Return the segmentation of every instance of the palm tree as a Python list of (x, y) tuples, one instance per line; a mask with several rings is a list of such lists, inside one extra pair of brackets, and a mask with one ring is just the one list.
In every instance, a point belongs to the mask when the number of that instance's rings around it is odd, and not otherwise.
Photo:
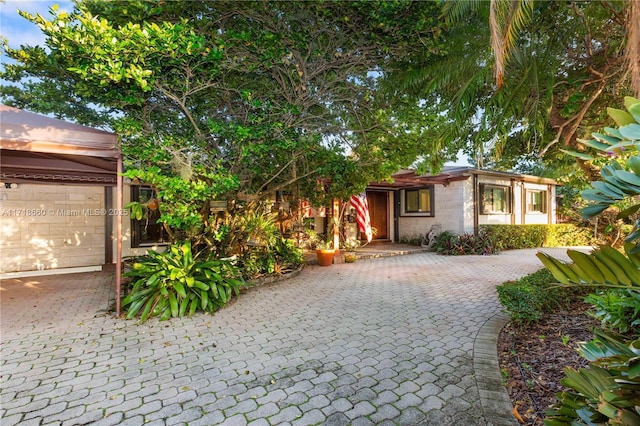
[[(579, 139), (589, 135), (591, 129), (604, 126), (607, 118), (595, 112), (624, 95), (640, 92), (640, 3), (635, 1), (617, 2), (534, 2), (530, 0), (494, 0), (490, 2), (466, 0), (451, 0), (444, 3), (444, 12), (452, 29), (445, 37), (450, 54), (436, 63), (427, 63), (403, 76), (407, 86), (418, 91), (433, 93), (446, 106), (450, 121), (439, 134), (443, 144), (454, 139), (465, 138), (469, 152), (474, 151), (480, 157), (503, 158), (496, 166), (511, 167), (527, 152), (552, 159), (560, 147), (576, 149)], [(597, 177), (597, 170), (582, 162), (581, 166), (591, 179)], [(524, 156), (534, 161), (536, 155)]]

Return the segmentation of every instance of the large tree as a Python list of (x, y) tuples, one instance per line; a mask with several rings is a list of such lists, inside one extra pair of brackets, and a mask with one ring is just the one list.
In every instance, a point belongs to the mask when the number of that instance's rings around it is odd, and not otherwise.
[(132, 166), (141, 169), (157, 166), (156, 173), (168, 169), (187, 177), (199, 168), (225, 172), (237, 179), (237, 197), (251, 199), (297, 184), (311, 192), (318, 178), (334, 178), (334, 191), (346, 193), (364, 187), (368, 180), (383, 179), (397, 168), (408, 166), (425, 150), (424, 141), (406, 134), (425, 116), (393, 113), (394, 101), (381, 95), (379, 81), (399, 60), (423, 51), (436, 51), (441, 22), (438, 2), (246, 2), (224, 1), (159, 2), (143, 0), (106, 2), (90, 0), (79, 1), (70, 15), (53, 10), (51, 18), (25, 15), (47, 35), (46, 48), (24, 46), (6, 51), (18, 64), (6, 66), (2, 78), (25, 82), (22, 87), (3, 87), (3, 100), (20, 107), (54, 113), (94, 125), (103, 120), (123, 136), (123, 148)]
[[(450, 55), (438, 63), (429, 60), (404, 72), (405, 82), (419, 93), (435, 94), (450, 118), (437, 137), (444, 143), (457, 140), (480, 165), (508, 169), (539, 161), (539, 156), (563, 173), (570, 164), (560, 149), (580, 149), (579, 139), (587, 137), (592, 130), (605, 124), (606, 118), (599, 112), (620, 97), (638, 91), (637, 74), (640, 59), (638, 55), (638, 3), (630, 1), (601, 1), (535, 2), (530, 0), (478, 2), (452, 0), (445, 3), (445, 8), (456, 29), (446, 35), (445, 47)], [(578, 161), (590, 181), (597, 177), (597, 169), (586, 163)]]

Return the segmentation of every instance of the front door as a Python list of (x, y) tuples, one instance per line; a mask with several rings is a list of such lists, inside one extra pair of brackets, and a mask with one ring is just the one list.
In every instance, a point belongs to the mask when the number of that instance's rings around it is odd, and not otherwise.
[(377, 230), (377, 234), (373, 236), (374, 240), (380, 240), (389, 239), (388, 202), (388, 192), (378, 191), (367, 191), (366, 193), (370, 216), (371, 226)]

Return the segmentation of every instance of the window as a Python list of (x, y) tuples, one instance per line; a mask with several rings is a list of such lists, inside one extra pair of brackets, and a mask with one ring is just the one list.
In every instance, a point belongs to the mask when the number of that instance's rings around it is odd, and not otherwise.
[(160, 216), (160, 212), (157, 208), (157, 202), (154, 203), (155, 195), (154, 190), (148, 187), (140, 186), (131, 186), (131, 197), (132, 201), (136, 201), (142, 204), (147, 204), (146, 215), (140, 220), (132, 219), (131, 223), (132, 235), (132, 248), (165, 243), (169, 241), (162, 223), (157, 222)]
[(433, 187), (426, 187), (428, 188), (410, 189), (404, 191), (404, 213), (413, 214), (433, 215)]
[(480, 184), (480, 191), (482, 196), (481, 209), (481, 214), (506, 214), (511, 212), (511, 204), (510, 187), (506, 186), (503, 186)]
[(546, 207), (547, 191), (537, 190), (526, 190), (527, 198), (527, 213), (546, 213)]

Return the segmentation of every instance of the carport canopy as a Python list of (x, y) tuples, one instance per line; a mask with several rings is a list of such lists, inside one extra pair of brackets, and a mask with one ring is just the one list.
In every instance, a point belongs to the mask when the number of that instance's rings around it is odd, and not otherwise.
[[(0, 181), (5, 182), (21, 182), (105, 186), (117, 186), (116, 209), (122, 210), (122, 157), (118, 145), (118, 136), (113, 133), (84, 126), (29, 112), (0, 104)], [(120, 297), (122, 244), (121, 240), (122, 224), (121, 215), (117, 215), (116, 297), (116, 310), (118, 315), (120, 310)]]
[(105, 186), (115, 186), (117, 178), (117, 160), (121, 157), (116, 134), (40, 115), (0, 104), (0, 146), (3, 152), (0, 160), (2, 180), (15, 182), (24, 181), (48, 183), (98, 184)]

